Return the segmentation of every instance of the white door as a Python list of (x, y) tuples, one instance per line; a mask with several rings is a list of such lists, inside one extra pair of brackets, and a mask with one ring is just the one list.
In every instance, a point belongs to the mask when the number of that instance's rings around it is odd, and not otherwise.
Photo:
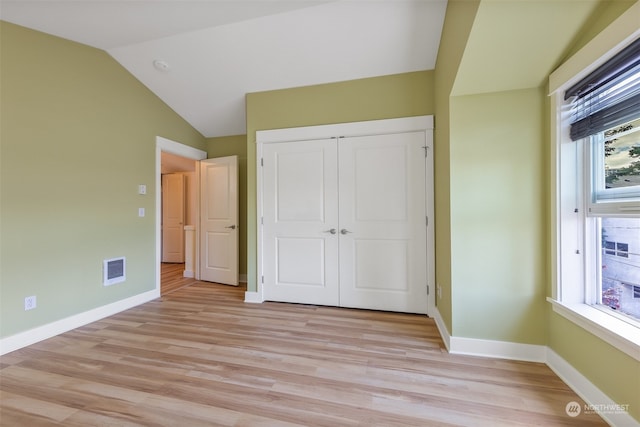
[(184, 231), (185, 201), (184, 197), (185, 189), (184, 175), (178, 173), (162, 175), (162, 262), (173, 263), (184, 263)]
[(263, 266), (264, 298), (268, 300), (326, 305), (339, 305), (338, 292), (338, 200), (337, 151), (335, 138), (311, 141), (265, 144), (263, 151), (263, 241)]
[(200, 189), (201, 193), (200, 232), (200, 280), (232, 285), (238, 285), (238, 244), (239, 240), (238, 219), (238, 175), (237, 156), (224, 157), (200, 161)]
[(424, 132), (394, 134), (343, 138), (339, 139), (340, 221), (340, 306), (426, 314), (428, 308), (427, 273), (425, 138)]

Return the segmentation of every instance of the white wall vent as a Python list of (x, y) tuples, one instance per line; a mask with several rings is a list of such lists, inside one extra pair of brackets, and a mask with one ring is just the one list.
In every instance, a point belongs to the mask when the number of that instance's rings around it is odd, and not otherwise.
[(103, 261), (103, 286), (108, 286), (125, 281), (126, 277), (126, 264), (125, 257), (121, 257), (119, 258), (108, 259)]

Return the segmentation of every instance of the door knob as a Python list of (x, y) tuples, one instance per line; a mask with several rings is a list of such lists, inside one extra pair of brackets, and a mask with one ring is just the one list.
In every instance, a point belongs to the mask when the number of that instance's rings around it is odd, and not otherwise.
[(335, 228), (331, 228), (333, 229), (327, 230), (326, 229), (325, 233), (329, 233), (333, 235), (337, 234), (336, 233), (336, 229)]
[(349, 233), (353, 233), (352, 232), (346, 229), (341, 229), (340, 233), (343, 235), (345, 235)]
[(236, 229), (236, 225), (230, 225), (232, 226), (227, 226), (224, 228), (228, 228), (234, 230)]

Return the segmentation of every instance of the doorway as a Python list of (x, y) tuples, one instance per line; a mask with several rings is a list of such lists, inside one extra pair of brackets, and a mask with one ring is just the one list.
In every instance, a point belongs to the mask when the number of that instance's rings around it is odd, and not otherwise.
[(162, 151), (161, 155), (162, 215), (161, 226), (162, 244), (161, 295), (165, 294), (189, 284), (184, 281), (194, 277), (195, 263), (194, 263), (196, 223), (198, 219), (196, 202), (195, 197), (197, 192), (196, 167), (198, 161)]
[[(197, 273), (199, 264), (198, 247), (198, 233), (197, 208), (200, 204), (200, 197), (197, 188), (196, 169), (197, 161), (206, 159), (207, 155), (204, 151), (161, 137), (156, 137), (156, 224), (156, 289), (161, 295), (163, 292), (163, 279), (168, 283), (168, 289), (185, 286), (184, 280), (194, 281), (199, 278)], [(194, 181), (193, 180), (194, 190), (189, 204), (194, 215), (189, 214), (189, 207), (187, 207), (186, 219), (194, 229), (193, 237), (194, 252), (192, 256), (195, 265), (192, 270), (193, 274), (186, 274), (194, 277), (184, 277), (185, 268), (184, 263), (163, 264), (163, 239), (162, 226), (163, 222), (162, 213), (162, 176), (171, 173), (182, 173), (186, 174), (193, 173)], [(180, 238), (185, 235), (183, 231)], [(188, 255), (186, 250), (184, 256)], [(181, 272), (183, 277), (177, 272)]]

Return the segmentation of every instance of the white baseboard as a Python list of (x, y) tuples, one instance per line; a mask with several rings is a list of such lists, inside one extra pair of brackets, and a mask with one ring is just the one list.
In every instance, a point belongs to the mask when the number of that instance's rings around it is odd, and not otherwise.
[(547, 346), (516, 343), (511, 342), (488, 340), (457, 337), (454, 336), (450, 338), (450, 345), (449, 352), (453, 354), (470, 355), (496, 358), (545, 363)]
[(437, 328), (447, 350), (450, 351), (451, 345), (450, 343), (451, 337), (438, 309), (436, 306), (434, 314), (430, 317), (434, 318)]
[(448, 352), (452, 354), (470, 355), (488, 357), (537, 362), (545, 362), (546, 358), (546, 346), (524, 344), (500, 341), (467, 338), (451, 336), (437, 307), (432, 317), (436, 321), (436, 326)]
[(437, 308), (433, 316), (438, 330), (447, 350), (452, 354), (470, 355), (488, 357), (537, 362), (545, 362), (546, 358), (546, 346), (535, 345), (498, 341), (466, 338), (451, 336)]
[(183, 275), (183, 277), (189, 278), (193, 278), (195, 277), (195, 273), (193, 271), (189, 270), (184, 270)]
[(247, 283), (247, 274), (240, 274), (239, 277), (239, 282), (243, 283)]
[(160, 289), (153, 290), (140, 294), (78, 314), (23, 332), (1, 339), (0, 340), (0, 356), (8, 353), (44, 340), (104, 318), (160, 297)]
[(610, 425), (620, 427), (636, 427), (640, 424), (628, 413), (628, 406), (625, 411), (623, 407), (631, 402), (615, 402), (592, 383), (570, 364), (551, 349), (547, 347), (547, 357), (546, 364), (577, 394), (585, 401), (588, 406), (581, 411), (594, 410)]
[(263, 303), (264, 301), (260, 293), (258, 292), (254, 292), (246, 291), (245, 294), (245, 298), (244, 302), (247, 303)]

